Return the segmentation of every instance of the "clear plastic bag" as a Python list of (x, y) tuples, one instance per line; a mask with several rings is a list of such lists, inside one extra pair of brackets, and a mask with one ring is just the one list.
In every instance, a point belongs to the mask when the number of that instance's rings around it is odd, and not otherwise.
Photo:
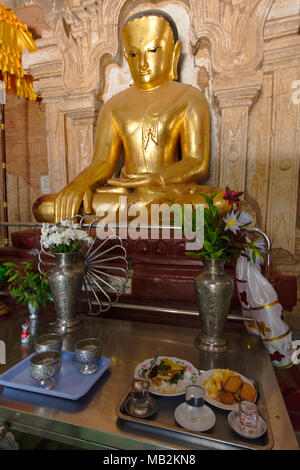
[[(278, 296), (275, 290), (269, 281), (263, 275), (258, 266), (248, 261), (245, 256), (241, 256), (238, 260), (236, 270), (237, 285), (244, 315), (251, 316), (254, 321), (255, 327), (249, 328), (249, 322), (245, 322), (248, 331), (255, 334), (259, 334), (269, 354), (273, 366), (277, 368), (286, 368), (293, 365), (290, 355), (292, 343), (292, 336), (288, 325), (285, 321), (283, 315), (283, 309), (278, 300)], [(237, 282), (243, 280), (247, 282)]]

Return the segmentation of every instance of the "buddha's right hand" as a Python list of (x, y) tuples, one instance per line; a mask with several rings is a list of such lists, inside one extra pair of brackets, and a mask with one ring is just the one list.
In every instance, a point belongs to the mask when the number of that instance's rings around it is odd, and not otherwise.
[(92, 214), (92, 198), (93, 194), (91, 189), (85, 184), (75, 180), (68, 184), (57, 196), (55, 202), (55, 224), (67, 217), (71, 217), (78, 214), (81, 204), (83, 203), (84, 210), (86, 214)]

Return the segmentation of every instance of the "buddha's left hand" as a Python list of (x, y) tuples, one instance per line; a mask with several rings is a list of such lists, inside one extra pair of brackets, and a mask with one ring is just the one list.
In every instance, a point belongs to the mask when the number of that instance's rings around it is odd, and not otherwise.
[(128, 188), (134, 188), (142, 186), (162, 186), (162, 181), (158, 174), (153, 173), (140, 173), (135, 175), (128, 175), (127, 178), (112, 178), (107, 181), (109, 185)]

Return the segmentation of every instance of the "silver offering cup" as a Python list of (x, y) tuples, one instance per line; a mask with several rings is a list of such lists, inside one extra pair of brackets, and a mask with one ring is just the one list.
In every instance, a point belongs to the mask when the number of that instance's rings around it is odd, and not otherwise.
[(54, 333), (50, 333), (38, 337), (35, 341), (35, 350), (37, 353), (47, 351), (55, 351), (60, 352), (62, 347), (62, 343), (63, 339), (61, 335)]
[(57, 380), (57, 376), (60, 371), (61, 367), (61, 356), (60, 352), (54, 351), (46, 351), (35, 354), (30, 360), (31, 372), (31, 377), (37, 381), (43, 388), (47, 389), (51, 389), (56, 386)]
[(102, 341), (97, 338), (87, 338), (81, 340), (76, 343), (75, 348), (75, 352), (76, 360), (81, 364), (80, 369), (80, 373), (85, 375), (94, 373), (98, 370), (99, 366), (99, 359), (101, 358), (102, 346)]

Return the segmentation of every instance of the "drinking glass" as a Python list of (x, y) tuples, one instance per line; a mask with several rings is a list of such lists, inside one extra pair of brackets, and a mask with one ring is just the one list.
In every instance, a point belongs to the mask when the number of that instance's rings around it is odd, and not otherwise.
[(257, 405), (251, 402), (245, 401), (241, 401), (239, 404), (239, 411), (240, 425), (243, 431), (248, 432), (252, 430), (256, 430), (258, 426), (258, 420), (259, 418)]
[(186, 415), (189, 420), (193, 422), (201, 421), (201, 417), (202, 407), (205, 402), (204, 395), (205, 397), (205, 392), (203, 388), (197, 385), (191, 385), (186, 388), (185, 393), (186, 411)]
[(150, 396), (149, 389), (150, 385), (150, 381), (145, 379), (133, 379), (131, 385), (132, 410), (136, 415), (143, 415), (147, 413), (148, 409), (149, 402)]

